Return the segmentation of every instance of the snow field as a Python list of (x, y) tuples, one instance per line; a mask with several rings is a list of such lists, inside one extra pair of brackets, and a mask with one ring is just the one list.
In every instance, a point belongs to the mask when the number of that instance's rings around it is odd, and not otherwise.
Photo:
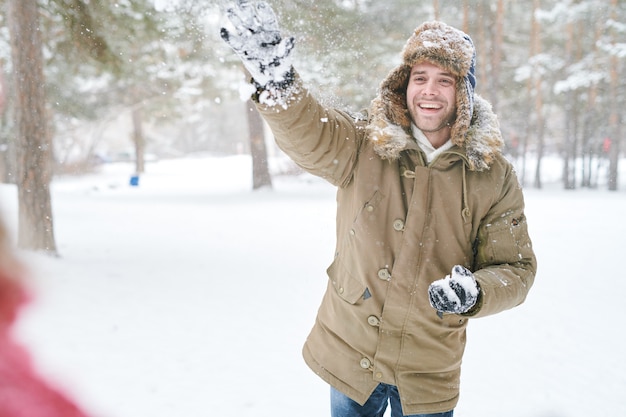
[[(137, 188), (127, 185), (133, 167), (123, 164), (105, 165), (100, 173), (78, 178), (58, 178), (52, 186), (56, 238), (61, 258), (26, 253), (22, 254), (33, 272), (28, 282), (36, 298), (21, 316), (18, 335), (31, 349), (42, 372), (68, 390), (97, 417), (310, 416), (328, 416), (328, 387), (305, 367), (299, 352), (312, 324), (326, 284), (325, 270), (332, 258), (334, 243), (334, 188), (313, 177), (275, 177), (273, 190), (252, 192), (249, 156), (222, 158), (201, 157), (151, 163)], [(622, 355), (625, 281), (620, 275), (626, 237), (626, 193), (583, 190), (568, 192), (555, 189), (525, 191), (530, 230), (539, 261), (539, 274), (526, 303), (516, 309), (488, 318), (471, 321), (462, 377), (461, 401), (454, 415), (469, 417), (574, 417), (626, 415), (626, 362)], [(17, 223), (16, 191), (11, 185), (0, 185), (0, 208), (13, 231)]]

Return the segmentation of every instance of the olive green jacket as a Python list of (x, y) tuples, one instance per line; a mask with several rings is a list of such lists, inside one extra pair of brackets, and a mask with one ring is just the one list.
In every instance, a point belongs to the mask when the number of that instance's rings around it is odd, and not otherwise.
[[(477, 170), (468, 162), (467, 149), (455, 145), (428, 165), (416, 142), (402, 129), (396, 130), (393, 146), (388, 146), (372, 136), (368, 120), (322, 106), (302, 86), (298, 76), (287, 103), (257, 106), (274, 133), (277, 143), (300, 167), (337, 185), (337, 236), (335, 257), (327, 271), (328, 287), (321, 304), (316, 321), (304, 346), (303, 353), (306, 363), (324, 380), (362, 405), (380, 382), (397, 386), (405, 414), (445, 412), (454, 408), (458, 400), (461, 361), (464, 350), (468, 318), (487, 316), (516, 306), (523, 302), (534, 280), (536, 262), (527, 230), (522, 191), (512, 167), (497, 149), (484, 149), (489, 165), (487, 169)], [(445, 315), (441, 319), (429, 303), (427, 290), (430, 283), (447, 275), (456, 263), (472, 270), (481, 289), (479, 302), (469, 315)], [(498, 142), (482, 137), (500, 129), (488, 103), (477, 97), (472, 131), (468, 134), (474, 152)], [(387, 126), (386, 133), (393, 132), (394, 126)]]

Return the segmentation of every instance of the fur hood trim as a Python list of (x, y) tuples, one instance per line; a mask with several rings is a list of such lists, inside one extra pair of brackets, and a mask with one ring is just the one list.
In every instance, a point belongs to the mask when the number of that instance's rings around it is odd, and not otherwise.
[(406, 101), (406, 91), (411, 70), (414, 65), (421, 62), (430, 62), (457, 76), (456, 99), (457, 116), (451, 130), (451, 139), (453, 144), (466, 150), (470, 169), (481, 170), (488, 168), (495, 153), (499, 152), (503, 144), (497, 121), (489, 103), (474, 94), (474, 88), (476, 84), (475, 71), (475, 49), (470, 37), (461, 31), (438, 21), (421, 24), (406, 43), (402, 52), (403, 62), (390, 72), (380, 85), (378, 95), (372, 102), (369, 110), (370, 118), (368, 129), (369, 139), (377, 142), (375, 148), (380, 156), (385, 159), (396, 159), (409, 142), (414, 140), (411, 133), (411, 120)]
[[(497, 117), (493, 112), (490, 104), (480, 96), (475, 95), (474, 112), (469, 126), (465, 134), (462, 144), (454, 143), (465, 151), (468, 166), (470, 170), (481, 171), (488, 169), (496, 157), (501, 151), (503, 143)], [(371, 115), (370, 122), (367, 128), (369, 140), (375, 142), (374, 150), (382, 159), (395, 160), (399, 158), (401, 152), (411, 147), (416, 142), (411, 133), (409, 123), (409, 131), (397, 124), (392, 123), (384, 117), (380, 117), (381, 111), (374, 108), (374, 114)]]

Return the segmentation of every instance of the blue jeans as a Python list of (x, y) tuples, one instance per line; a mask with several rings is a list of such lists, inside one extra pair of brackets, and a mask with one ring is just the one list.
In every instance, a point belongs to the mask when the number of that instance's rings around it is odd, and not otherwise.
[(360, 405), (337, 390), (331, 387), (331, 417), (383, 417), (389, 403), (391, 406), (391, 417), (453, 417), (453, 410), (444, 413), (424, 414), (406, 416), (403, 414), (398, 391), (395, 386), (380, 384), (375, 390), (363, 406)]

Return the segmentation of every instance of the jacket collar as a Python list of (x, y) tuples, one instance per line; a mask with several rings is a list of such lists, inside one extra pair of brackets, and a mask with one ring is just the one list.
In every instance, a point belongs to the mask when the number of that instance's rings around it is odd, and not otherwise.
[[(474, 95), (474, 109), (469, 126), (465, 132), (457, 132), (451, 139), (453, 144), (457, 145), (465, 154), (467, 163), (470, 170), (481, 171), (489, 168), (496, 155), (500, 153), (503, 143), (497, 117), (493, 112), (490, 104), (479, 96)], [(374, 142), (374, 151), (383, 159), (396, 160), (402, 151), (415, 148), (415, 140), (409, 130), (391, 122), (382, 108), (376, 106), (375, 100), (372, 107), (367, 128), (368, 132), (368, 139)], [(399, 111), (406, 112), (406, 106), (404, 109)]]

